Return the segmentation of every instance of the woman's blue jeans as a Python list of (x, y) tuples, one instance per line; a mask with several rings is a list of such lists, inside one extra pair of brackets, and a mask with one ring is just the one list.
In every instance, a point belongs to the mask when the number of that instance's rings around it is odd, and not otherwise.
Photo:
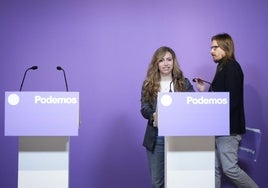
[(150, 172), (151, 176), (152, 188), (164, 188), (164, 182), (165, 178), (164, 176), (165, 172), (164, 169), (165, 169), (164, 165), (165, 161), (164, 157), (165, 147), (164, 142), (164, 137), (160, 136), (157, 137), (157, 138), (155, 147), (153, 152), (147, 150), (147, 156), (149, 164)]

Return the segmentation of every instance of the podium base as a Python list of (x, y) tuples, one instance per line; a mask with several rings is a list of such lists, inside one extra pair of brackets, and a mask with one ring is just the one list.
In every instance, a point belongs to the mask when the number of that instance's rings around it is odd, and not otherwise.
[(165, 169), (165, 176), (166, 178), (165, 183), (165, 187), (172, 188), (194, 188), (198, 187), (203, 188), (214, 188), (215, 186), (215, 138), (211, 136), (207, 137), (206, 136), (198, 137), (189, 136), (187, 137), (165, 137)]
[(46, 188), (51, 187), (64, 188), (68, 188), (69, 180), (69, 137), (55, 137), (45, 136), (39, 137), (33, 136), (29, 137), (19, 137), (19, 152), (18, 161), (19, 165), (18, 172), (18, 188)]

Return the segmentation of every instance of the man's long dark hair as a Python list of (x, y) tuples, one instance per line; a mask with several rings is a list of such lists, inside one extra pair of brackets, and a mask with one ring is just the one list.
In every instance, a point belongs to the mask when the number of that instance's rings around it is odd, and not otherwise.
[(235, 55), (234, 52), (234, 43), (232, 38), (229, 34), (225, 33), (221, 33), (223, 34), (218, 34), (214, 36), (212, 36), (211, 41), (215, 40), (220, 48), (225, 52), (226, 56), (224, 57), (219, 65), (219, 70), (221, 70), (224, 66), (227, 63), (231, 61), (236, 61)]

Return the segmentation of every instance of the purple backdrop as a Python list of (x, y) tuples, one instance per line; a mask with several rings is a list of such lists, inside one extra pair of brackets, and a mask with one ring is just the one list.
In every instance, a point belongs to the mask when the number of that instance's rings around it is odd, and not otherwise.
[[(29, 91), (65, 91), (63, 74), (55, 68), (59, 65), (65, 69), (70, 91), (80, 91), (82, 125), (79, 131), (79, 137), (71, 137), (70, 176), (70, 188), (103, 188), (107, 187), (126, 188), (150, 188), (149, 172), (144, 149), (142, 143), (146, 122), (140, 114), (140, 89), (153, 53), (159, 46), (166, 45), (172, 47), (176, 52), (185, 76), (191, 78), (199, 76), (206, 80), (211, 80), (214, 74), (215, 66), (210, 57), (210, 36), (220, 32), (228, 32), (234, 37), (236, 48), (236, 56), (245, 72), (245, 107), (248, 126), (259, 128), (263, 131), (263, 136), (259, 158), (257, 162), (242, 161), (243, 168), (264, 188), (267, 183), (266, 175), (268, 152), (264, 143), (268, 142), (267, 133), (268, 126), (267, 111), (267, 78), (266, 71), (268, 67), (266, 61), (268, 28), (267, 23), (268, 2), (247, 1), (241, 0), (233, 1), (229, 0), (225, 1), (205, 0), (201, 1), (177, 0), (171, 1), (149, 0), (145, 1), (141, 0), (126, 1), (122, 0), (78, 0), (74, 1), (52, 0), (43, 1), (33, 0), (1, 0), (0, 5), (0, 89), (1, 93), (0, 104), (0, 148), (1, 152), (0, 161), (0, 187), (15, 188), (17, 184), (17, 161), (18, 141), (17, 137), (4, 137), (4, 92), (18, 90), (25, 69), (33, 65), (39, 66), (38, 70), (28, 72), (23, 89)], [(224, 187), (230, 187), (227, 182)]]

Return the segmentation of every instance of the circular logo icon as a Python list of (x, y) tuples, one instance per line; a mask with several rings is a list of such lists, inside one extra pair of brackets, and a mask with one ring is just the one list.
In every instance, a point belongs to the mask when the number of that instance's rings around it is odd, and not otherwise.
[(172, 103), (172, 99), (170, 95), (166, 94), (162, 96), (161, 99), (161, 104), (164, 106), (170, 106)]
[(16, 105), (19, 103), (19, 99), (20, 100), (18, 95), (16, 94), (10, 94), (8, 97), (8, 103), (11, 105)]

